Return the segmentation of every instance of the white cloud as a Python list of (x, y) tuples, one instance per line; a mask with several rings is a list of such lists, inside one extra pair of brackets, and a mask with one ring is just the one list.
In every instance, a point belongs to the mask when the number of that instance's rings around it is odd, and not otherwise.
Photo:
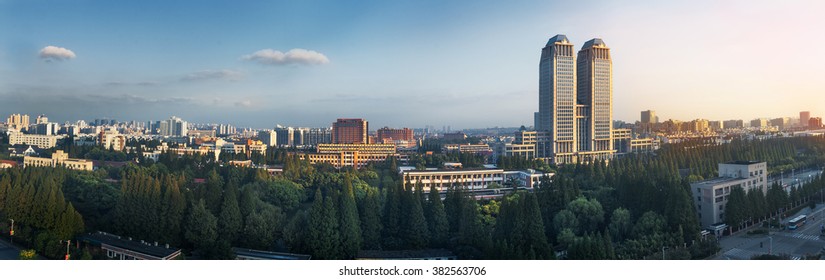
[(243, 100), (245, 101), (239, 101), (234, 103), (235, 106), (239, 107), (243, 107), (248, 108), (253, 107), (253, 105), (252, 101), (248, 100)]
[(262, 64), (273, 65), (301, 64), (308, 65), (319, 65), (329, 63), (329, 59), (323, 54), (315, 51), (303, 49), (292, 49), (284, 53), (280, 51), (271, 49), (263, 49), (252, 54), (243, 56), (242, 59), (244, 60), (257, 62)]
[(185, 76), (180, 79), (183, 81), (189, 81), (212, 80), (222, 80), (237, 81), (244, 75), (240, 72), (231, 70), (206, 70), (192, 73)]
[(71, 59), (75, 58), (76, 54), (72, 51), (68, 49), (60, 47), (52, 46), (48, 46), (42, 49), (41, 49), (39, 53), (39, 57), (48, 61), (55, 60), (59, 61)]

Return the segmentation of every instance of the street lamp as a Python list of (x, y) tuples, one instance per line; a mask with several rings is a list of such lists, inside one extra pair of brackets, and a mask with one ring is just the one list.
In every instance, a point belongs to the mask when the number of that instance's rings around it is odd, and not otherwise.
[(10, 242), (12, 246), (13, 244), (14, 228), (14, 220), (12, 219), (10, 219), (11, 223), (10, 232)]
[(662, 260), (663, 260), (667, 259), (665, 257), (665, 249), (668, 247), (664, 246), (662, 248)]
[[(65, 240), (66, 244), (66, 249), (65, 260), (69, 260), (70, 258), (69, 249), (70, 249), (69, 247), (71, 243), (71, 240)], [(61, 243), (63, 243), (63, 240), (61, 240)]]
[(769, 255), (772, 255), (772, 236), (769, 236)]

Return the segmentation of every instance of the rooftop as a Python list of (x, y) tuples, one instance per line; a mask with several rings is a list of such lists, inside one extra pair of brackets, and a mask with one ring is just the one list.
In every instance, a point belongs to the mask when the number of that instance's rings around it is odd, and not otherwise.
[(591, 48), (595, 46), (598, 47), (607, 47), (603, 40), (599, 38), (594, 38), (584, 43), (584, 44), (582, 48), (583, 49)]
[(547, 46), (554, 45), (552, 44), (558, 43), (562, 43), (566, 44), (570, 43), (566, 35), (560, 34), (559, 34), (550, 38), (547, 44)]
[(735, 161), (727, 162), (724, 164), (742, 165), (748, 165), (760, 163), (764, 163), (764, 161), (743, 161), (739, 160), (741, 161)]
[(275, 252), (250, 249), (233, 247), (232, 249), (235, 255), (242, 256), (247, 256), (256, 258), (260, 259), (277, 260), (307, 260), (312, 259), (310, 255)]
[(747, 181), (751, 179), (749, 178), (738, 178), (720, 177), (716, 177), (718, 178), (706, 179), (708, 180), (699, 181), (692, 183), (691, 186), (700, 187), (711, 187), (717, 185), (728, 183), (731, 183), (737, 181)]
[(112, 246), (160, 258), (165, 258), (181, 250), (173, 247), (168, 247), (164, 244), (159, 246), (155, 246), (149, 243), (136, 240), (131, 240), (131, 238), (123, 238), (120, 236), (109, 233), (98, 231), (98, 232), (86, 234), (80, 237), (80, 240), (84, 240), (89, 242), (94, 245), (106, 244)]
[(412, 259), (435, 258), (455, 258), (456, 256), (451, 251), (444, 249), (426, 249), (424, 250), (401, 250), (397, 251), (375, 250), (363, 250), (358, 252), (356, 259)]

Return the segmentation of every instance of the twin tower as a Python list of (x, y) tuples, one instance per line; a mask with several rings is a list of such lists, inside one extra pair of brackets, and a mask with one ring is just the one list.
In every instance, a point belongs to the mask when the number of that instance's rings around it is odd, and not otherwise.
[(535, 127), (538, 134), (537, 145), (537, 157), (559, 164), (611, 159), (614, 153), (613, 134), (612, 85), (612, 62), (609, 49), (601, 39), (597, 38), (586, 41), (576, 55), (573, 45), (564, 34), (551, 37), (542, 51), (539, 67), (539, 111), (534, 115)]

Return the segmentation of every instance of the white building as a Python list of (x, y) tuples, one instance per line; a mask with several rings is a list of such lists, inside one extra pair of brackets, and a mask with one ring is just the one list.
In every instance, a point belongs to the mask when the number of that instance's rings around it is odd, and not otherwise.
[(767, 173), (766, 162), (746, 161), (735, 161), (737, 162), (719, 163), (719, 177), (697, 182), (691, 183), (691, 192), (699, 220), (702, 228), (710, 228), (711, 226), (723, 223), (725, 216), (725, 208), (728, 201), (728, 197), (733, 188), (740, 187), (746, 192), (753, 191), (760, 191), (767, 194)]

